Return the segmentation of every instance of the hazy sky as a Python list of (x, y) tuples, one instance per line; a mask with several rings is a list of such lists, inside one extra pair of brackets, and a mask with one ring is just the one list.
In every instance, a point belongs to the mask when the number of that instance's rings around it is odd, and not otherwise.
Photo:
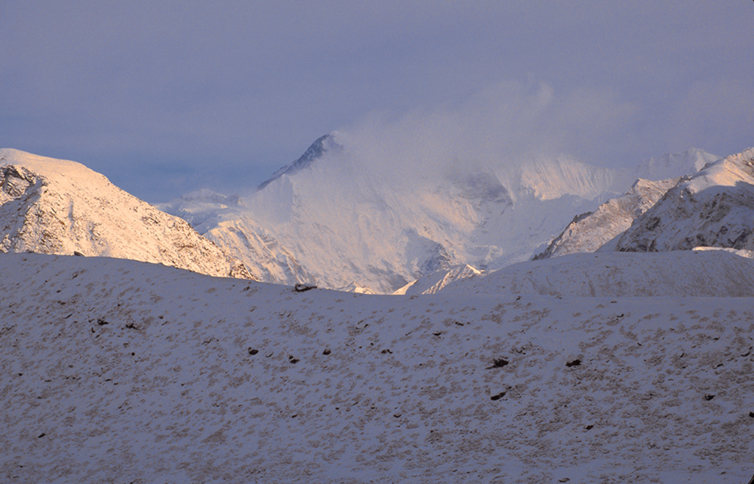
[(401, 144), (414, 142), (395, 133), (417, 133), (416, 150), (447, 132), (458, 131), (472, 144), (505, 151), (503, 140), (516, 140), (516, 155), (529, 151), (563, 152), (590, 163), (616, 167), (693, 146), (724, 156), (754, 146), (754, 2), (748, 0), (516, 1), (244, 1), (69, 1), (0, 1), (0, 146), (82, 162), (133, 194), (155, 203), (200, 187), (232, 191), (261, 182), (278, 167), (296, 159), (317, 137), (333, 130), (361, 133), (371, 128), (371, 138), (399, 136)]

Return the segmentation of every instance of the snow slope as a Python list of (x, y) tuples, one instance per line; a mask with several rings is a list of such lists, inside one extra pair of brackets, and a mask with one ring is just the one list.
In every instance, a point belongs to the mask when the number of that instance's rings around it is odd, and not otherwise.
[(551, 295), (561, 297), (635, 297), (651, 296), (684, 297), (721, 297), (725, 296), (754, 297), (754, 262), (751, 251), (719, 250), (707, 249), (703, 250), (667, 252), (660, 254), (600, 252), (591, 254), (572, 254), (555, 258), (515, 264), (483, 276), (473, 277), (455, 282), (446, 286), (440, 293), (527, 294)]
[(106, 256), (158, 263), (216, 276), (248, 278), (253, 277), (240, 261), (227, 255), (216, 245), (198, 234), (182, 219), (162, 212), (114, 186), (103, 176), (75, 162), (47, 158), (11, 149), (1, 149), (0, 157), (0, 252), (33, 252), (70, 255), (77, 252), (87, 256)]
[[(297, 293), (290, 287), (211, 277), (134, 261), (26, 254), (0, 254), (0, 422), (0, 480), (7, 482), (335, 482), (342, 483), (583, 482), (742, 483), (751, 478), (754, 422), (754, 325), (753, 298), (556, 298), (551, 296), (453, 293), (413, 297), (359, 295), (320, 290)], [(578, 256), (568, 256), (532, 264), (554, 263)]]
[(671, 188), (679, 181), (678, 177), (666, 180), (654, 181), (638, 179), (627, 193), (620, 197), (609, 200), (601, 205), (594, 211), (576, 216), (560, 235), (553, 240), (543, 252), (534, 256), (535, 260), (565, 255), (573, 253), (594, 252), (602, 246), (620, 235), (631, 226), (634, 220), (649, 209)]
[(241, 206), (208, 209), (180, 199), (162, 206), (164, 210), (193, 220), (198, 231), (240, 259), (264, 281), (282, 283), (308, 282), (331, 288), (362, 287), (389, 294), (420, 277), (442, 269), (467, 264), (480, 270), (493, 269), (529, 258), (537, 247), (545, 245), (576, 213), (595, 208), (601, 201), (623, 191), (634, 178), (612, 170), (590, 166), (564, 156), (485, 165), (460, 158), (448, 165), (438, 161), (435, 172), (413, 172), (409, 162), (402, 163), (387, 146), (366, 151), (347, 136), (336, 132), (318, 139), (300, 159), (278, 171), (254, 193), (241, 199)]
[(683, 179), (649, 210), (635, 220), (634, 224), (620, 236), (619, 240), (602, 250), (636, 251), (640, 252), (651, 251), (687, 250), (698, 246), (727, 247), (737, 249), (754, 250), (754, 147), (737, 155), (733, 155), (709, 165), (691, 177)]
[(695, 173), (700, 170), (706, 165), (720, 159), (720, 157), (696, 148), (691, 148), (682, 152), (667, 154), (657, 157), (652, 157), (640, 163), (637, 169), (637, 174), (638, 178), (650, 180), (662, 180), (679, 177)]

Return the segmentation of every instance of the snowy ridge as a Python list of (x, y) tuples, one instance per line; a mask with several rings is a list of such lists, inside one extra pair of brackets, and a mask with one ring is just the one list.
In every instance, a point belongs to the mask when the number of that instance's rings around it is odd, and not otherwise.
[(440, 290), (441, 294), (530, 294), (569, 297), (754, 297), (754, 262), (749, 251), (707, 250), (642, 254), (611, 252), (600, 252), (592, 254), (572, 254), (554, 258), (515, 264), (483, 276), (458, 281)]
[(535, 256), (534, 260), (544, 259), (573, 253), (594, 252), (618, 236), (631, 226), (634, 220), (650, 208), (671, 188), (678, 182), (678, 178), (653, 182), (641, 179), (637, 180), (628, 192), (620, 197), (612, 199), (602, 204), (593, 212), (589, 212), (576, 216), (561, 234), (552, 241), (545, 251)]
[(680, 153), (668, 154), (646, 160), (637, 167), (636, 172), (641, 176), (634, 183), (630, 190), (620, 197), (609, 200), (598, 207), (597, 210), (576, 216), (566, 228), (548, 246), (545, 250), (535, 256), (534, 260), (581, 252), (593, 252), (599, 249), (612, 250), (619, 236), (632, 225), (633, 221), (653, 206), (671, 188), (676, 185), (680, 177), (693, 174), (714, 161), (719, 160), (717, 156), (695, 148)]
[(225, 254), (220, 248), (194, 231), (185, 220), (164, 213), (112, 185), (105, 177), (75, 162), (47, 158), (11, 149), (1, 149), (0, 154), (0, 227), (1, 233), (0, 252), (36, 252), (40, 253), (115, 257), (163, 264), (215, 276), (249, 278), (254, 278), (240, 261)]
[[(135, 261), (23, 254), (0, 254), (0, 368), (4, 416), (0, 444), (0, 474), (6, 482), (351, 482), (473, 483), (478, 482), (747, 482), (752, 472), (754, 330), (751, 298), (558, 298), (545, 296), (487, 296), (464, 293), (414, 297), (358, 295), (319, 290), (296, 293), (289, 287), (210, 277)], [(569, 255), (533, 265), (567, 260)]]
[(683, 250), (704, 246), (754, 250), (754, 148), (708, 165), (690, 178), (683, 179), (664, 196), (656, 205), (639, 217), (629, 229), (624, 232), (614, 245), (603, 249), (635, 252)]
[(343, 149), (334, 139), (335, 133), (325, 135), (319, 138), (306, 150), (302, 156), (290, 164), (283, 167), (274, 173), (270, 178), (259, 185), (258, 189), (262, 189), (275, 180), (285, 175), (290, 176), (310, 166), (316, 160), (320, 158), (328, 151), (339, 151)]

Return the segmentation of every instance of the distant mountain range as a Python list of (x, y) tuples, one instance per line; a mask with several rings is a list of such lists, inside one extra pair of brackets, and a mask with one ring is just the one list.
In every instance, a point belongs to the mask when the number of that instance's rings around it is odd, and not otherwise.
[[(0, 250), (7, 252), (32, 252), (125, 258), (168, 265), (216, 276), (250, 278), (282, 284), (306, 283), (354, 292), (414, 294), (439, 291), (460, 278), (476, 277), (531, 258), (544, 259), (575, 253), (602, 251), (664, 251), (708, 247), (754, 250), (754, 149), (715, 162), (716, 157), (697, 149), (645, 161), (632, 170), (618, 171), (595, 167), (564, 157), (464, 170), (460, 164), (450, 171), (412, 180), (393, 177), (388, 170), (370, 170), (336, 133), (319, 138), (300, 159), (282, 168), (249, 196), (226, 196), (202, 189), (160, 207), (180, 217), (169, 215), (111, 185), (106, 178), (77, 163), (41, 157), (9, 149), (0, 150)], [(664, 180), (635, 179), (637, 172), (649, 177), (673, 175)]]

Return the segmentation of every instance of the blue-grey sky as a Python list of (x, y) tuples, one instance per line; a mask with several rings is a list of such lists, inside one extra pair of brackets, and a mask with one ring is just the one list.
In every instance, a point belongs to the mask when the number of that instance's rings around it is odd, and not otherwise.
[(754, 2), (747, 0), (637, 0), (617, 2), (579, 0), (433, 1), (158, 1), (114, 1), (102, 0), (66, 2), (6, 0), (0, 3), (0, 145), (49, 156), (76, 160), (104, 174), (123, 189), (155, 203), (204, 186), (229, 192), (256, 185), (279, 167), (295, 159), (319, 136), (333, 130), (361, 132), (369, 125), (388, 138), (407, 125), (442, 123), (445, 130), (456, 126), (478, 144), (498, 135), (519, 141), (518, 153), (545, 147), (598, 165), (617, 166), (694, 146), (723, 156), (754, 146)]

